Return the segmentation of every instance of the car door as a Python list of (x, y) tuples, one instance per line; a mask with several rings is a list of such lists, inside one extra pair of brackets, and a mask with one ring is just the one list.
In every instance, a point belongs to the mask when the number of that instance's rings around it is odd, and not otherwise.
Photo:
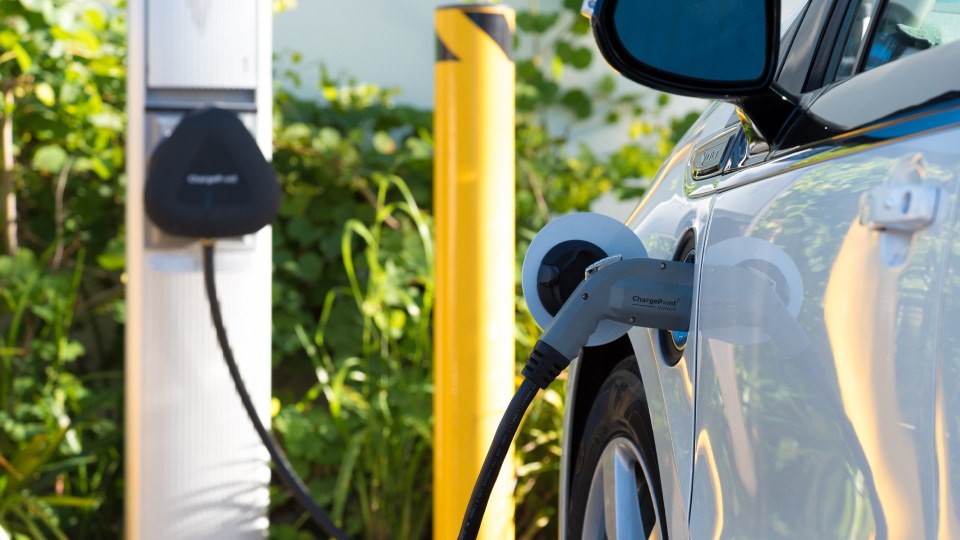
[[(956, 99), (929, 100), (941, 85), (956, 85), (956, 75), (933, 70), (960, 52), (955, 43), (867, 70), (879, 46), (883, 25), (866, 23), (838, 43), (831, 78), (850, 77), (805, 95), (806, 114), (817, 122), (798, 123), (790, 140), (801, 146), (774, 153), (774, 158), (691, 185), (692, 195), (715, 198), (703, 252), (698, 312), (696, 409), (690, 527), (693, 538), (869, 538), (919, 538), (937, 535), (938, 477), (935, 395), (942, 332), (956, 332), (941, 326), (944, 312), (943, 288), (956, 212), (957, 176), (960, 170), (960, 104)], [(871, 17), (873, 6), (850, 6)]]

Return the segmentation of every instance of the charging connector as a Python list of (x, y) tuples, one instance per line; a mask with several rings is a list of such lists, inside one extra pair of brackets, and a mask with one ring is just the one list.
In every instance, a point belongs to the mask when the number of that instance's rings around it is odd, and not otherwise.
[(689, 329), (693, 300), (693, 264), (642, 258), (623, 259), (619, 254), (596, 262), (586, 269), (584, 278), (564, 304), (535, 346), (522, 372), (524, 379), (505, 412), (483, 464), (462, 521), (459, 540), (475, 539), (494, 483), (523, 416), (539, 389), (545, 389), (578, 355), (602, 320), (613, 320), (623, 322), (632, 326), (685, 331)]
[(693, 264), (644, 258), (623, 259), (619, 254), (598, 261), (586, 269), (585, 277), (544, 332), (540, 339), (571, 360), (576, 357), (581, 349), (603, 320), (613, 320), (634, 326), (672, 330), (687, 330), (692, 309)]

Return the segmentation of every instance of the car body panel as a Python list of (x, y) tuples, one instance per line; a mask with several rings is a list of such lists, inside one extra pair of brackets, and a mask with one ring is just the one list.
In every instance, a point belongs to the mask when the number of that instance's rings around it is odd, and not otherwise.
[[(693, 409), (695, 366), (693, 359), (682, 358), (677, 365), (664, 371), (666, 379), (661, 381), (658, 366), (663, 364), (656, 333), (635, 327), (628, 335), (638, 361), (651, 415), (663, 494), (669, 514), (666, 518), (670, 531), (686, 531), (688, 502), (692, 481), (692, 456), (689, 442), (693, 435)], [(661, 167), (646, 197), (626, 222), (643, 242), (649, 257), (671, 259), (685, 233), (691, 228), (699, 235), (709, 214), (710, 199), (694, 200), (687, 198), (685, 182), (693, 149), (728, 124), (735, 109), (729, 104), (713, 103), (677, 145), (669, 160)], [(590, 369), (578, 358), (570, 367), (565, 408), (563, 448), (561, 462), (560, 508), (567, 508), (570, 480), (571, 458), (576, 442), (566, 435), (572, 432), (581, 369)], [(565, 512), (561, 512), (560, 537), (577, 537), (572, 531), (567, 531)], [(686, 350), (694, 350), (689, 343)]]
[[(664, 501), (667, 511), (666, 519), (669, 530), (686, 530), (688, 500), (692, 484), (692, 444), (696, 363), (692, 355), (683, 355), (675, 366), (669, 368), (664, 364), (657, 331), (636, 327), (629, 332), (650, 408)], [(691, 200), (685, 196), (685, 184), (693, 151), (727, 125), (734, 112), (730, 105), (716, 103), (701, 116), (693, 130), (679, 142), (675, 151), (657, 174), (648, 195), (627, 221), (627, 225), (637, 234), (652, 258), (672, 260), (685, 234), (691, 229), (699, 237), (705, 227), (709, 214), (711, 200)], [(694, 343), (689, 341), (685, 350), (694, 350)]]
[(938, 329), (941, 337), (936, 353), (937, 361), (934, 424), (934, 443), (937, 471), (934, 515), (929, 517), (930, 523), (935, 523), (938, 538), (960, 538), (960, 413), (960, 331), (960, 241), (960, 196), (953, 204), (952, 226), (949, 232), (948, 251), (945, 261), (943, 293), (940, 297), (943, 303), (943, 316)]
[[(908, 531), (949, 538), (960, 526), (954, 502), (960, 495), (960, 473), (951, 474), (960, 463), (960, 425), (952, 419), (960, 408), (960, 363), (955, 352), (960, 336), (939, 328), (956, 328), (960, 318), (960, 278), (947, 258), (947, 245), (957, 234), (957, 176), (960, 166), (956, 145), (960, 108), (941, 104), (813, 145), (731, 174), (698, 183), (689, 179), (690, 162), (695, 150), (729, 127), (733, 106), (715, 103), (708, 109), (659, 172), (647, 196), (627, 222), (655, 258), (672, 258), (687, 229), (697, 234), (698, 306), (685, 355), (675, 367), (665, 365), (655, 331), (634, 328), (629, 335), (641, 372), (653, 422), (668, 530), (676, 537), (753, 537), (898, 535)], [(787, 257), (780, 274), (799, 274), (801, 298), (794, 329), (777, 338), (761, 329), (740, 329), (740, 334), (700, 328), (704, 301), (714, 301), (706, 291), (722, 289), (707, 270), (730, 261), (710, 252), (742, 237), (766, 243), (774, 248), (746, 247), (756, 257)], [(891, 180), (937, 187), (939, 198), (934, 225), (911, 235), (907, 262), (886, 261), (885, 233), (865, 231), (858, 221), (864, 193), (891, 184)], [(785, 321), (758, 301), (747, 316), (755, 321)], [(816, 372), (798, 376), (796, 363), (803, 354), (818, 358)], [(579, 361), (570, 376), (571, 404), (575, 398)], [(960, 241), (953, 239), (953, 260), (960, 258)], [(945, 295), (929, 294), (942, 282), (947, 284)], [(565, 440), (564, 459), (571, 451)]]
[[(693, 537), (923, 537), (932, 535), (937, 472), (934, 444), (934, 391), (941, 305), (940, 291), (960, 165), (956, 128), (869, 142), (833, 140), (816, 157), (802, 160), (782, 173), (744, 184), (717, 195), (702, 261), (699, 329), (695, 459), (690, 531)], [(934, 223), (913, 233), (874, 230), (860, 219), (864, 194), (901, 185), (923, 186), (940, 192)], [(725, 321), (705, 322), (703, 313), (718, 306), (734, 306)], [(747, 274), (745, 279), (727, 276), (731, 268)], [(908, 255), (901, 261), (902, 244), (905, 240)]]

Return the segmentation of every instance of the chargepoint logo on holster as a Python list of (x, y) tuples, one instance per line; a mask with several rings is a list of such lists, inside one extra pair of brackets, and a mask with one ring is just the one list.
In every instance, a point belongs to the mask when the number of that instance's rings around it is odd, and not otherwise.
[(239, 174), (200, 174), (190, 173), (186, 177), (187, 184), (194, 185), (204, 185), (208, 186), (224, 184), (231, 185), (239, 183)]
[(652, 298), (635, 295), (632, 297), (633, 305), (640, 307), (646, 307), (662, 311), (676, 311), (678, 308), (679, 299), (673, 300), (668, 300), (661, 298)]

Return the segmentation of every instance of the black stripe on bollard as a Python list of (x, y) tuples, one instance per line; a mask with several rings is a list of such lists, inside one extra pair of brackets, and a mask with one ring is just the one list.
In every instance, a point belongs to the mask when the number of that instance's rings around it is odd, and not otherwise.
[(512, 50), (512, 35), (506, 17), (500, 13), (494, 13), (466, 11), (466, 15), (482, 30), (490, 36), (504, 52), (509, 60), (513, 61)]
[(445, 61), (459, 61), (459, 59), (446, 45), (437, 35), (436, 40), (436, 62)]

